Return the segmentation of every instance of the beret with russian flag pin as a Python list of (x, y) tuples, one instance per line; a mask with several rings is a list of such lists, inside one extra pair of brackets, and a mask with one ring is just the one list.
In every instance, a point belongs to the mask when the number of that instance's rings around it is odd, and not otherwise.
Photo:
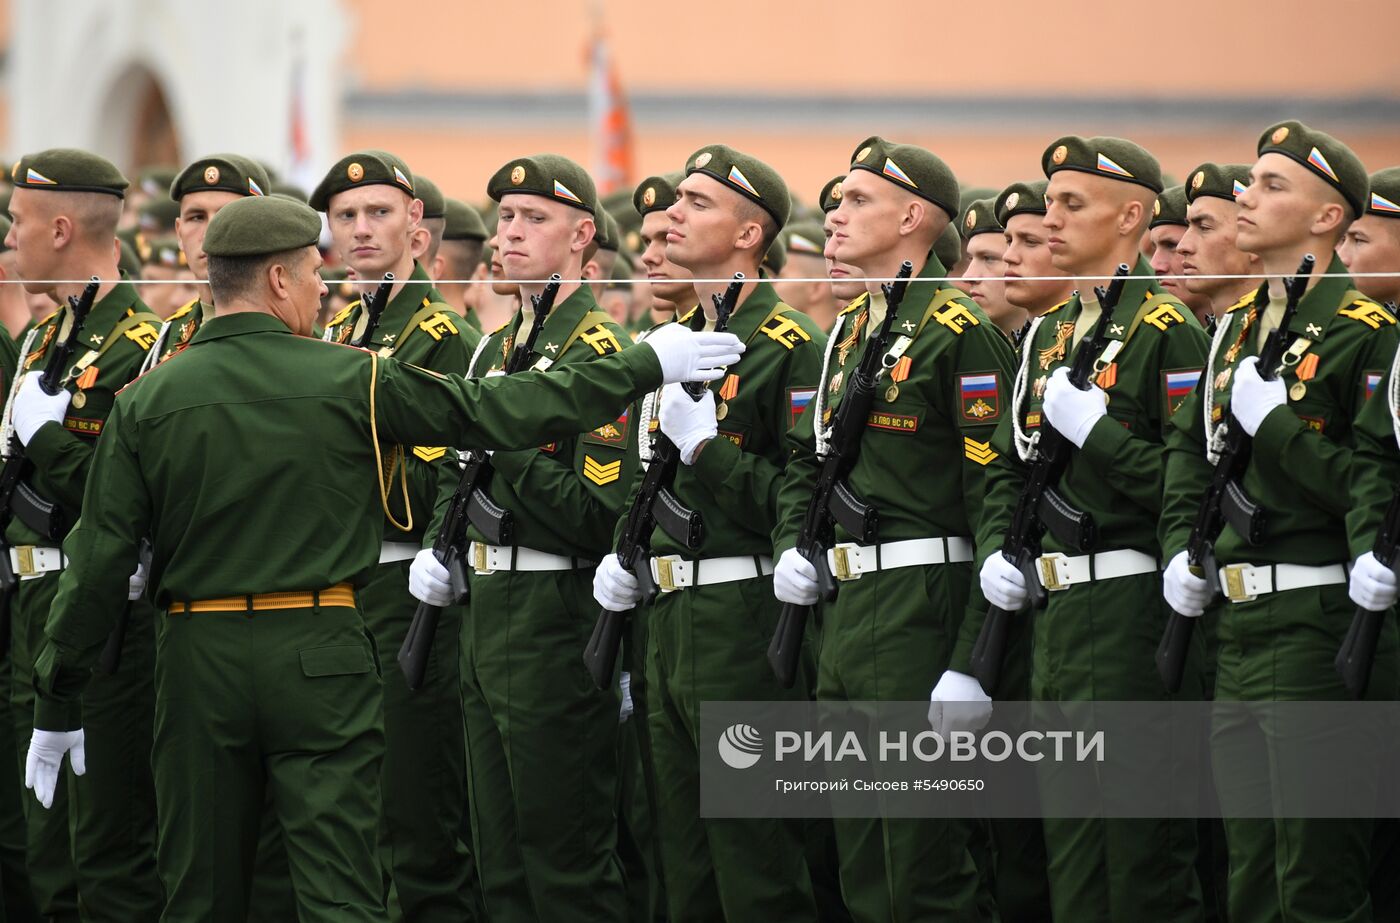
[(11, 178), (17, 188), (70, 192), (85, 192), (107, 194), (123, 198), (129, 183), (117, 167), (107, 159), (86, 151), (70, 148), (54, 148), (23, 156), (11, 167)]
[(510, 160), (494, 173), (488, 182), (487, 189), (489, 197), (498, 202), (506, 195), (519, 194), (539, 196), (582, 210), (596, 216), (599, 206), (594, 181), (585, 169), (573, 160), (558, 154), (543, 153)]
[(229, 153), (219, 153), (205, 156), (191, 162), (173, 178), (169, 186), (169, 198), (178, 203), (185, 195), (205, 191), (223, 191), (245, 196), (256, 196), (268, 194), (272, 191), (272, 184), (264, 166), (251, 158)]
[(326, 213), (333, 196), (353, 188), (371, 185), (384, 185), (397, 188), (411, 198), (417, 197), (413, 175), (405, 162), (394, 154), (380, 150), (363, 150), (346, 155), (333, 165), (312, 193), (309, 200), (310, 207)]
[(1257, 154), (1279, 153), (1301, 164), (1313, 174), (1338, 191), (1352, 208), (1355, 217), (1360, 217), (1365, 212), (1369, 194), (1369, 178), (1361, 161), (1349, 147), (1330, 135), (1310, 128), (1297, 120), (1289, 120), (1274, 125), (1264, 131), (1259, 138)]
[(1185, 193), (1188, 204), (1203, 196), (1220, 198), (1232, 203), (1248, 187), (1250, 180), (1250, 166), (1243, 164), (1225, 164), (1203, 163), (1190, 172), (1185, 187)]
[(1156, 158), (1140, 145), (1122, 138), (1065, 136), (1048, 145), (1042, 156), (1042, 168), (1047, 178), (1062, 170), (1078, 171), (1144, 186), (1159, 194), (1163, 191), (1164, 187), (1159, 164)]
[(774, 169), (756, 158), (723, 144), (711, 144), (696, 150), (687, 160), (684, 174), (688, 177), (695, 173), (701, 173), (712, 178), (763, 208), (776, 222), (779, 230), (788, 222), (791, 210), (791, 197), (786, 183)]
[(871, 172), (937, 205), (946, 212), (951, 220), (956, 220), (960, 214), (961, 190), (954, 173), (942, 159), (926, 149), (912, 145), (894, 143), (872, 135), (855, 148), (850, 165), (851, 170), (861, 169)]
[(1369, 198), (1366, 213), (1400, 220), (1400, 167), (1391, 167), (1371, 174)]

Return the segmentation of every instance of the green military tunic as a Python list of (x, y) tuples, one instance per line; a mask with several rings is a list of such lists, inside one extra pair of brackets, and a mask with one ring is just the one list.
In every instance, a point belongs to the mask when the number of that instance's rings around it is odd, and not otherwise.
[[(303, 921), (385, 920), (374, 842), (379, 809), (378, 766), (383, 747), (378, 660), (357, 608), (340, 605), (258, 611), (241, 598), (233, 612), (185, 611), (179, 603), (272, 592), (309, 593), (349, 582), (361, 587), (374, 578), (382, 535), (380, 461), (392, 443), (415, 445), (439, 442), (517, 448), (614, 418), (624, 402), (660, 384), (654, 353), (644, 348), (600, 363), (573, 364), (547, 376), (477, 382), (451, 378), (291, 334), (279, 320), (260, 313), (211, 318), (181, 356), (158, 367), (119, 398), (98, 449), (80, 523), (64, 545), (71, 561), (46, 629), (48, 643), (36, 669), (36, 724), (47, 729), (77, 727), (76, 700), (115, 617), (142, 536), (153, 540), (151, 582), (157, 607), (168, 610), (156, 663), (155, 762), (161, 826), (161, 866), (171, 919), (240, 919), (265, 785), (272, 788)], [(202, 473), (199, 491), (185, 490), (192, 468)], [(375, 425), (384, 449), (375, 452)]]
[[(1006, 339), (967, 295), (942, 280), (947, 270), (932, 256), (908, 288), (892, 327), (900, 357), (882, 377), (848, 486), (880, 511), (879, 542), (971, 536), (980, 513), (987, 466), (996, 456), (990, 445), (993, 429), (1005, 410), (1013, 357)], [(824, 606), (816, 685), (818, 700), (923, 700), (948, 664), (960, 624), (978, 597), (969, 562), (874, 571), (842, 584), (836, 602)], [(979, 920), (979, 877), (972, 852), (973, 822), (870, 817), (835, 821), (843, 894), (855, 919)], [(795, 546), (820, 465), (818, 431), (832, 420), (863, 352), (872, 318), (869, 298), (860, 298), (842, 312), (829, 338), (825, 375), (789, 437), (794, 452), (778, 493), (778, 522), (773, 534), (775, 555)], [(837, 525), (837, 542), (853, 540)]]
[(212, 311), (212, 307), (203, 303), (200, 299), (196, 298), (177, 309), (161, 325), (157, 338), (148, 353), (145, 366), (149, 368), (162, 362), (184, 349)]
[[(701, 547), (691, 552), (658, 527), (650, 537), (652, 554), (690, 561), (730, 557), (750, 557), (755, 569), (751, 578), (661, 594), (647, 613), (646, 688), (650, 737), (658, 788), (657, 829), (672, 921), (730, 919), (756, 915), (768, 920), (812, 921), (817, 916), (804, 857), (803, 824), (789, 819), (707, 819), (699, 816), (699, 713), (702, 700), (771, 701), (807, 699), (805, 684), (784, 691), (767, 665), (766, 652), (781, 607), (772, 595), (772, 577), (761, 575), (760, 563), (769, 564), (778, 490), (789, 455), (785, 436), (817, 387), (825, 336), (808, 317), (782, 303), (769, 282), (758, 282), (733, 315), (727, 328), (749, 347), (741, 359), (715, 386), (718, 436), (708, 443), (692, 465), (680, 465), (672, 492), (682, 505), (701, 514), (704, 525)], [(636, 439), (650, 439), (657, 402), (650, 402), (638, 422)]]
[[(1384, 434), (1375, 412), (1362, 414), (1367, 430), (1352, 427), (1368, 394), (1375, 390), (1397, 347), (1396, 318), (1354, 289), (1339, 259), (1333, 256), (1327, 277), (1318, 279), (1303, 298), (1289, 330), (1296, 337), (1281, 378), (1288, 390), (1287, 406), (1274, 409), (1260, 425), (1241, 487), (1267, 513), (1263, 541), (1253, 547), (1228, 524), (1215, 545), (1219, 564), (1338, 566), (1352, 560), (1352, 542), (1364, 535), (1370, 514), (1358, 513), (1352, 492), (1354, 451), (1363, 444), (1376, 459), (1376, 437)], [(1229, 910), (1231, 920), (1360, 919), (1367, 901), (1371, 822), (1286, 818), (1225, 820), (1230, 857)], [(1332, 664), (1353, 612), (1345, 582), (1331, 585), (1275, 592), (1237, 603), (1220, 598), (1203, 615), (1218, 622), (1217, 700), (1340, 700), (1347, 696)], [(1260, 320), (1253, 292), (1221, 318), (1202, 389), (1186, 400), (1172, 421), (1161, 524), (1163, 554), (1169, 559), (1186, 547), (1198, 503), (1210, 475), (1206, 413), (1212, 430), (1225, 417), (1238, 362), (1257, 353)], [(1301, 744), (1275, 735), (1267, 721), (1254, 728), (1245, 716), (1229, 713), (1217, 723), (1217, 757), (1222, 761), (1234, 755), (1261, 761)], [(1392, 619), (1382, 634), (1367, 698), (1392, 699), (1397, 694), (1397, 632)], [(1224, 810), (1240, 804), (1268, 804), (1272, 795), (1267, 779), (1241, 779), (1224, 772), (1215, 779)], [(1361, 480), (1377, 496), (1381, 489), (1370, 476)], [(1306, 746), (1333, 746), (1337, 743), (1313, 738)]]
[[(384, 844), (400, 908), (407, 919), (451, 922), (468, 917), (474, 899), (469, 879), (470, 857), (459, 833), (467, 797), (459, 648), (463, 607), (445, 607), (427, 676), (418, 691), (409, 691), (400, 670), (387, 671), (384, 687), (386, 749), (382, 773)], [(398, 652), (418, 604), (408, 591), (408, 570), (441, 494), (456, 478), (456, 451), (446, 446), (413, 446), (405, 458), (409, 506), (396, 486), (384, 526), (386, 548), (398, 547), (397, 559), (380, 563), (374, 579), (359, 590), (361, 608), (382, 658), (390, 661)], [(445, 374), (463, 374), (480, 336), (446, 305), (421, 266), (416, 264), (407, 282), (388, 303), (367, 346), (380, 354)], [(357, 299), (327, 323), (326, 340), (348, 342), (363, 309)]]
[[(1124, 285), (1107, 334), (1114, 355), (1096, 380), (1108, 397), (1107, 416), (1096, 423), (1082, 449), (1074, 450), (1058, 489), (1068, 503), (1092, 515), (1099, 529), (1094, 553), (1130, 549), (1160, 560), (1155, 524), (1162, 504), (1163, 446), (1173, 411), (1198, 380), (1207, 342), (1192, 313), (1158, 286), (1147, 263), (1140, 259)], [(1011, 651), (1018, 643), (1032, 648), (1030, 683), (1020, 686), (1034, 701), (1155, 700), (1165, 696), (1152, 663), (1168, 613), (1157, 572), (1080, 583), (1050, 594), (1046, 610), (1016, 617)], [(1056, 916), (1106, 921), (1124, 919), (1194, 920), (1200, 915), (1200, 889), (1193, 866), (1197, 848), (1191, 821), (1077, 819), (1045, 819), (1051, 898)], [(1095, 330), (1074, 330), (1084, 306), (1078, 295), (1042, 316), (1023, 342), (1014, 409), (1002, 418), (992, 439), (993, 460), (977, 539), (979, 562), (999, 549), (1023, 484), (1024, 472), (1018, 447), (1042, 425), (1044, 390), (1051, 374), (1071, 361), (1077, 336), (1087, 341)], [(970, 653), (985, 616), (985, 604), (964, 622), (951, 668), (970, 673)], [(1054, 766), (1039, 765), (1044, 799), (1055, 798)], [(1199, 651), (1182, 692), (1185, 697), (1199, 696)], [(1042, 541), (1043, 552), (1079, 555), (1047, 532)]]
[[(29, 859), (35, 896), (41, 912), (61, 918), (77, 915), (79, 899), (89, 920), (154, 919), (163, 899), (155, 866), (155, 803), (149, 756), (152, 738), (154, 633), (152, 608), (143, 600), (132, 602), (119, 673), (95, 678), (82, 696), (87, 748), (93, 767), (84, 777), (61, 776), (52, 811), (43, 811), (32, 798), (24, 798), (29, 830)], [(39, 494), (58, 503), (72, 520), (82, 506), (95, 444), (106, 423), (116, 393), (134, 377), (157, 334), (159, 319), (148, 311), (132, 285), (120, 281), (93, 304), (73, 359), (84, 371), (66, 384), (75, 393), (62, 423), (42, 426), (24, 450), (34, 467), (29, 483)], [(16, 739), (27, 741), (34, 726), (33, 666), (60, 574), (53, 572), (20, 580), (12, 604), (12, 705)], [(26, 369), (40, 370), (67, 307), (35, 326), (27, 337)], [(15, 518), (5, 533), (8, 544), (13, 547), (56, 545)], [(109, 601), (114, 615), (126, 606), (124, 593)], [(119, 575), (124, 584), (134, 565)], [(19, 748), (21, 777), (25, 753)]]

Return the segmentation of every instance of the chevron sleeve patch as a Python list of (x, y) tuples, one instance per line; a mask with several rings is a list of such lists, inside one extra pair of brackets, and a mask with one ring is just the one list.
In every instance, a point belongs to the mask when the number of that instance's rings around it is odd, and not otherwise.
[(447, 447), (414, 446), (413, 449), (413, 454), (424, 462), (433, 462), (444, 456), (447, 451)]
[(604, 486), (614, 482), (620, 478), (622, 463), (621, 459), (608, 463), (600, 462), (589, 455), (585, 454), (584, 459), (583, 474), (586, 479), (600, 486)]
[(965, 436), (964, 441), (964, 452), (966, 458), (982, 466), (988, 465), (998, 457), (998, 453), (992, 449), (990, 442), (981, 442)]

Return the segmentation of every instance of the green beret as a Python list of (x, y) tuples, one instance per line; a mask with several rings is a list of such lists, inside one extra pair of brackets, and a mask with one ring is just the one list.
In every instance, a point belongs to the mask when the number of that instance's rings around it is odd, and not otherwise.
[(1389, 218), (1400, 219), (1400, 167), (1392, 167), (1371, 174), (1369, 200), (1367, 213)]
[(0, 214), (0, 252), (5, 252), (10, 249), (5, 245), (4, 241), (8, 234), (12, 226), (12, 222), (11, 218), (4, 214)]
[(1210, 196), (1224, 199), (1232, 203), (1249, 186), (1250, 166), (1242, 164), (1223, 164), (1203, 163), (1191, 172), (1189, 182), (1184, 186), (1187, 205), (1202, 196)]
[(179, 173), (178, 167), (167, 165), (156, 165), (143, 168), (138, 174), (137, 181), (138, 188), (147, 195), (153, 197), (159, 197), (166, 193)]
[(179, 241), (176, 237), (165, 237), (152, 240), (144, 260), (145, 264), (176, 268), (188, 266)]
[(776, 276), (786, 264), (787, 256), (787, 251), (780, 234), (773, 241), (760, 264), (760, 268), (768, 270), (771, 275)]
[(439, 188), (429, 179), (420, 174), (414, 177), (415, 194), (423, 203), (423, 212), (422, 217), (426, 219), (435, 218), (444, 218), (446, 206), (445, 198)]
[(1048, 146), (1042, 156), (1042, 167), (1047, 179), (1060, 170), (1073, 170), (1133, 183), (1144, 186), (1157, 193), (1162, 193), (1163, 185), (1159, 163), (1148, 151), (1133, 142), (1115, 137), (1096, 137), (1064, 136)]
[(0, 192), (0, 212), (9, 219), (10, 215), (9, 208), (14, 186), (5, 186)]
[(958, 183), (951, 169), (938, 157), (926, 149), (911, 145), (895, 144), (873, 135), (859, 145), (852, 156), (851, 169), (867, 170), (939, 206), (954, 220), (959, 212), (960, 193)]
[(257, 160), (256, 163), (261, 167), (268, 178), (270, 184), (275, 185), (282, 181), (279, 173), (270, 162), (263, 160)]
[(825, 240), (825, 232), (820, 224), (813, 222), (799, 222), (786, 227), (779, 236), (787, 252), (814, 255), (819, 257), (823, 255)]
[(847, 174), (841, 174), (828, 181), (822, 188), (818, 201), (823, 213), (828, 213), (840, 206), (842, 195), (842, 186)]
[(1010, 184), (996, 197), (994, 205), (996, 219), (1004, 228), (1012, 217), (1023, 214), (1045, 215), (1047, 211), (1045, 196), (1048, 185), (1048, 180), (1035, 180)]
[(1153, 205), (1153, 214), (1148, 226), (1149, 230), (1159, 227), (1174, 225), (1185, 227), (1188, 223), (1186, 214), (1187, 200), (1184, 186), (1178, 185), (1166, 189), (1159, 194)]
[(943, 265), (945, 269), (951, 270), (960, 260), (962, 255), (961, 239), (955, 226), (950, 222), (933, 245), (932, 252)]
[(119, 239), (119, 271), (127, 278), (139, 278), (142, 262), (135, 249), (129, 242)]
[(24, 156), (14, 164), (11, 174), (16, 187), (60, 191), (101, 193), (123, 198), (129, 183), (113, 163), (98, 155), (77, 149), (55, 148)]
[(330, 200), (334, 195), (352, 188), (371, 185), (386, 185), (395, 187), (412, 197), (416, 197), (413, 175), (404, 162), (394, 155), (379, 150), (363, 150), (343, 157), (330, 169), (311, 195), (309, 205), (319, 211), (326, 212)]
[(262, 195), (273, 188), (264, 168), (256, 161), (236, 154), (212, 154), (194, 161), (176, 176), (168, 186), (169, 198), (177, 202), (185, 195), (193, 192), (212, 190), (224, 191), (242, 195)]
[(963, 240), (966, 241), (977, 235), (987, 233), (1002, 234), (1004, 229), (997, 219), (995, 211), (995, 200), (992, 196), (971, 201), (961, 214), (957, 224), (957, 229)]
[(621, 188), (599, 198), (600, 206), (617, 218), (619, 214), (625, 214), (632, 210), (633, 191), (625, 188)]
[(644, 216), (652, 212), (665, 210), (675, 203), (677, 196), (677, 188), (684, 177), (683, 173), (677, 171), (661, 175), (648, 177), (637, 186), (633, 193), (632, 201), (635, 209), (639, 215)]
[(1296, 120), (1289, 120), (1266, 129), (1260, 137), (1256, 154), (1280, 153), (1296, 161), (1337, 190), (1352, 207), (1355, 216), (1360, 217), (1365, 211), (1369, 190), (1369, 178), (1361, 161), (1348, 147), (1329, 135), (1309, 128)]
[(969, 185), (960, 187), (959, 200), (960, 214), (966, 211), (969, 204), (976, 200), (996, 197), (998, 190), (992, 187), (974, 186)]
[(445, 210), (446, 224), (443, 234), (443, 240), (485, 240), (490, 236), (479, 212), (469, 204), (457, 199), (445, 198)]
[(597, 217), (597, 226), (594, 239), (600, 250), (615, 252), (620, 251), (622, 234), (621, 229), (616, 220), (605, 210), (601, 210)]
[(276, 180), (271, 180), (271, 194), (278, 195), (291, 198), (304, 204), (308, 202), (308, 197), (305, 191), (299, 186), (288, 182)]
[(138, 211), (138, 225), (144, 230), (173, 229), (179, 214), (179, 208), (178, 203), (162, 196), (150, 199), (142, 204)]
[(209, 224), (204, 241), (204, 252), (213, 257), (251, 257), (291, 251), (316, 244), (321, 233), (321, 221), (316, 212), (307, 205), (285, 197), (264, 196), (244, 198), (230, 203), (219, 210)]
[(546, 153), (512, 160), (497, 170), (488, 183), (487, 191), (491, 199), (499, 203), (503, 196), (514, 193), (536, 195), (572, 206), (596, 215), (598, 205), (595, 184), (585, 169), (574, 161), (560, 155)]
[(687, 160), (685, 176), (698, 172), (713, 178), (763, 208), (776, 222), (779, 230), (787, 223), (791, 210), (791, 198), (786, 184), (778, 173), (762, 161), (721, 144), (714, 144), (703, 147), (692, 154)]

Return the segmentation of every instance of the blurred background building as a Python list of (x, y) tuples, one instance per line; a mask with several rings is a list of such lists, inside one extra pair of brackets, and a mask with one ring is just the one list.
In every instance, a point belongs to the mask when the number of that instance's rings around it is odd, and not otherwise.
[(900, 0), (871, 4), (810, 0), (802, 4), (727, 0), (692, 5), (622, 0), (525, 0), (511, 4), (441, 0), (243, 0), (236, 4), (189, 0), (0, 0), (0, 151), (17, 154), (54, 145), (78, 145), (104, 153), (128, 171), (229, 148), (261, 158), (295, 181), (311, 186), (339, 154), (364, 146), (392, 149), (450, 194), (480, 202), (489, 173), (511, 156), (550, 149), (591, 165), (604, 188), (679, 167), (694, 148), (719, 139), (771, 162), (808, 203), (826, 179), (843, 170), (858, 142), (871, 133), (926, 146), (941, 154), (965, 182), (995, 186), (1036, 175), (1046, 143), (1065, 133), (1126, 135), (1150, 148), (1177, 178), (1202, 160), (1249, 161), (1259, 132), (1273, 120), (1296, 116), (1349, 142), (1372, 170), (1400, 163), (1400, 58), (1387, 49), (1400, 24), (1397, 0), (1351, 0), (1323, 5), (1302, 0), (1192, 0), (1163, 4), (1046, 3), (1042, 0), (934, 3)]

